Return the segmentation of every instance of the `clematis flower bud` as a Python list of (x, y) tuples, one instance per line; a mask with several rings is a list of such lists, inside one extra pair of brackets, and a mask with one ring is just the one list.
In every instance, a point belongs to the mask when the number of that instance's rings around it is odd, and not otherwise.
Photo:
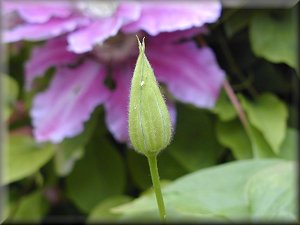
[(161, 93), (152, 68), (145, 54), (145, 45), (144, 38), (142, 44), (138, 39), (139, 49), (139, 54), (134, 72), (131, 83), (129, 110), (129, 119), (128, 123), (129, 127), (129, 134), (131, 142), (135, 150), (144, 154), (147, 156), (159, 153), (163, 149), (170, 143), (172, 132), (170, 117), (165, 101)]

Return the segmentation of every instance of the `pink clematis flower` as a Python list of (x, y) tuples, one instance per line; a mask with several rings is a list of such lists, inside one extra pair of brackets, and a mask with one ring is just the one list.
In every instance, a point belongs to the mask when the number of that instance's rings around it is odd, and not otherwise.
[[(106, 113), (106, 125), (115, 138), (121, 142), (128, 142), (127, 119), (127, 110), (130, 81), (132, 75), (137, 54), (136, 34), (146, 37), (146, 53), (158, 79), (177, 100), (194, 105), (198, 107), (209, 108), (213, 107), (224, 79), (224, 73), (217, 64), (214, 54), (208, 46), (200, 48), (190, 39), (196, 34), (203, 32), (205, 24), (214, 22), (219, 18), (221, 11), (221, 4), (215, 0), (194, 2), (138, 2), (70, 1), (34, 1), (25, 3), (8, 1), (4, 2), (5, 15), (14, 14), (18, 19), (16, 23), (5, 30), (3, 37), (6, 43), (24, 40), (35, 41), (46, 41), (43, 45), (34, 48), (30, 58), (25, 64), (26, 90), (34, 88), (34, 79), (42, 75), (51, 67), (57, 68), (48, 88), (35, 96), (31, 112), (35, 138), (38, 142), (49, 141), (59, 144), (64, 138), (76, 136), (83, 131), (85, 122), (89, 119), (91, 114), (96, 107), (103, 103)], [(167, 100), (173, 124), (176, 120), (176, 111), (173, 101)], [(109, 89), (103, 82), (109, 76), (115, 83), (115, 89)]]

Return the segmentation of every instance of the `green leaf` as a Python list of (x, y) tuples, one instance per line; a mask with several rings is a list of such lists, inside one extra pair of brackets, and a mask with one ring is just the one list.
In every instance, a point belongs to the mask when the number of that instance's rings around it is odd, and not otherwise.
[(82, 210), (85, 212), (92, 210), (98, 203), (106, 198), (116, 195), (122, 194), (125, 187), (125, 172), (122, 160), (120, 156), (110, 143), (103, 138), (96, 136), (90, 141), (86, 147), (84, 157), (77, 162), (71, 174), (66, 178), (67, 192), (68, 197)]
[(119, 205), (124, 204), (132, 200), (132, 198), (128, 196), (113, 196), (113, 197), (106, 199), (97, 205), (91, 212), (88, 218), (88, 223), (111, 222), (113, 222), (117, 220), (119, 216), (118, 215), (111, 212), (111, 208), (115, 207)]
[(11, 211), (14, 205), (14, 203), (10, 200), (12, 199), (8, 199), (6, 195), (7, 194), (7, 190), (2, 189), (0, 195), (1, 199), (0, 212), (0, 224), (3, 224), (4, 220), (5, 222), (9, 216), (9, 214)]
[(216, 135), (214, 122), (214, 118), (209, 111), (196, 108), (189, 107), (185, 107), (179, 104), (177, 108), (178, 113), (178, 117), (176, 130), (173, 143), (167, 147), (166, 151), (175, 159), (189, 172), (193, 171), (216, 164), (217, 161), (223, 149), (221, 145), (218, 143)]
[(10, 136), (9, 139), (8, 146), (5, 150), (5, 158), (4, 163), (5, 167), (3, 180), (4, 184), (7, 184), (24, 178), (34, 173), (35, 173), (51, 159), (54, 153), (53, 145), (47, 144), (37, 144), (31, 137), (25, 136)]
[[(290, 166), (293, 163), (277, 159), (266, 159), (264, 160), (242, 160), (204, 169), (198, 171), (180, 178), (168, 185), (163, 191), (167, 213), (167, 221), (173, 222), (182, 220), (192, 222), (209, 221), (213, 222), (218, 221), (236, 222), (250, 220), (255, 213), (251, 211), (253, 203), (248, 201), (246, 187), (247, 182), (252, 179), (253, 176), (257, 176), (260, 171), (265, 174), (265, 169), (270, 168)], [(159, 221), (154, 194), (145, 195), (129, 203), (113, 208), (111, 212), (122, 214), (121, 222), (131, 221), (148, 222)], [(295, 192), (294, 180), (284, 174), (278, 175), (278, 182), (285, 182), (291, 192)], [(278, 187), (276, 192), (279, 194), (286, 189)], [(295, 169), (289, 171), (292, 177), (296, 175)], [(274, 181), (266, 178), (266, 182), (270, 186)], [(262, 220), (266, 219), (267, 215), (261, 215), (258, 219)], [(288, 198), (286, 203), (292, 204), (295, 202), (290, 202), (290, 198)], [(295, 211), (289, 211), (287, 212), (295, 216)], [(280, 220), (282, 215), (278, 215), (276, 219)], [(268, 187), (263, 190), (267, 191)]]
[(296, 13), (297, 7), (294, 7), (294, 9), (287, 9), (268, 11), (258, 12), (252, 17), (250, 25), (250, 40), (253, 50), (256, 55), (264, 58), (272, 62), (277, 63), (285, 63), (294, 68), (296, 68), (297, 64), (297, 22), (297, 18)]
[(252, 158), (253, 156), (252, 151), (252, 147), (251, 142), (245, 131), (244, 127), (241, 124), (240, 120), (236, 119), (235, 120), (227, 122), (218, 121), (216, 125), (216, 130), (219, 141), (225, 146), (229, 148), (233, 153), (236, 159), (245, 159)]
[(44, 196), (42, 191), (36, 191), (32, 193), (23, 197), (18, 204), (16, 210), (13, 214), (8, 220), (10, 220), (7, 222), (21, 223), (19, 222), (26, 223), (36, 223), (41, 222), (42, 219), (46, 214), (48, 210), (49, 206)]
[(262, 220), (270, 222), (274, 221), (289, 222), (297, 220), (296, 213), (297, 198), (295, 190), (296, 184), (294, 169), (296, 165), (292, 163), (287, 162), (272, 166), (260, 171), (249, 179), (246, 186), (246, 190), (248, 202), (250, 206), (252, 220), (257, 221)]
[(274, 152), (278, 154), (280, 147), (283, 141), (286, 134), (288, 113), (286, 105), (282, 101), (272, 94), (268, 93), (260, 95), (253, 103), (241, 97), (241, 102), (248, 116), (249, 121), (255, 128), (261, 132), (269, 145), (270, 145)]
[(228, 121), (233, 119), (237, 117), (236, 111), (233, 106), (229, 99), (224, 91), (222, 91), (217, 101), (215, 106), (212, 110), (212, 112), (216, 113), (221, 121)]
[(292, 128), (288, 128), (287, 130), (287, 134), (280, 148), (279, 157), (289, 160), (296, 160), (297, 156), (297, 142), (299, 139), (299, 134), (298, 130)]
[(19, 92), (18, 84), (17, 83), (14, 79), (7, 75), (2, 75), (1, 79), (5, 80), (4, 81), (4, 91), (5, 101), (4, 112), (4, 116), (5, 120), (8, 119), (11, 113), (12, 108), (14, 104), (17, 99)]
[(262, 133), (254, 127), (250, 125), (249, 128), (249, 137), (251, 141), (252, 145), (253, 156), (256, 158), (273, 158), (277, 157), (274, 152), (270, 146), (267, 142)]

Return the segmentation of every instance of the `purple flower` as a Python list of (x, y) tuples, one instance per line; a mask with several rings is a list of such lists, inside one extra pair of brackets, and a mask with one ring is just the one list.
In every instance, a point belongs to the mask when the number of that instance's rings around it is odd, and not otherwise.
[[(220, 15), (222, 5), (217, 1), (181, 2), (110, 2), (94, 1), (70, 2), (53, 1), (49, 2), (35, 1), (23, 3), (6, 1), (4, 5), (7, 18), (14, 13), (17, 22), (4, 31), (4, 40), (8, 42), (45, 40), (44, 45), (34, 48), (31, 57), (25, 64), (26, 86), (27, 90), (34, 88), (34, 79), (44, 74), (51, 66), (57, 68), (48, 88), (35, 96), (31, 112), (34, 129), (34, 134), (37, 141), (51, 141), (57, 143), (68, 137), (72, 137), (82, 132), (84, 125), (97, 105), (104, 104), (106, 115), (106, 123), (110, 131), (119, 142), (128, 142), (127, 119), (127, 114), (130, 80), (132, 75), (137, 54), (137, 44), (135, 35), (146, 36), (147, 54), (158, 80), (166, 85), (167, 89), (177, 100), (200, 107), (209, 108), (213, 107), (217, 97), (224, 78), (224, 72), (219, 68), (212, 50), (208, 47), (198, 48), (190, 38), (196, 34), (203, 32), (205, 23), (210, 23), (216, 21)], [(168, 104), (173, 124), (176, 119), (176, 110), (173, 102), (168, 98)], [(115, 82), (115, 88), (112, 90), (105, 86), (104, 81), (108, 76)]]

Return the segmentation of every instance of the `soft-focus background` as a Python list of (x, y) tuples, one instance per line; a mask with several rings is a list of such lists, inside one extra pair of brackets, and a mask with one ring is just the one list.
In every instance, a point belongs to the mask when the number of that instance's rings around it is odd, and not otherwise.
[(35, 1), (28, 4), (23, 1), (2, 1), (3, 40), (6, 48), (7, 72), (1, 76), (1, 86), (4, 90), (3, 114), (7, 130), (7, 137), (2, 159), (3, 169), (1, 182), (7, 189), (0, 222), (13, 223), (27, 222), (31, 223), (52, 222), (99, 222), (158, 221), (159, 217), (151, 187), (151, 181), (146, 158), (130, 148), (127, 131), (127, 109), (130, 80), (137, 55), (137, 44), (135, 35), (145, 38), (147, 55), (160, 84), (169, 108), (174, 128), (173, 142), (158, 155), (158, 164), (167, 211), (167, 221), (196, 222), (214, 221), (227, 222), (236, 221), (299, 222), (296, 179), (297, 143), (299, 136), (298, 118), (299, 80), (297, 53), (298, 45), (298, 5), (287, 8), (228, 8), (216, 1), (171, 2), (157, 3), (146, 2), (134, 4), (98, 1), (73, 3), (60, 1), (49, 1), (45, 4)]

